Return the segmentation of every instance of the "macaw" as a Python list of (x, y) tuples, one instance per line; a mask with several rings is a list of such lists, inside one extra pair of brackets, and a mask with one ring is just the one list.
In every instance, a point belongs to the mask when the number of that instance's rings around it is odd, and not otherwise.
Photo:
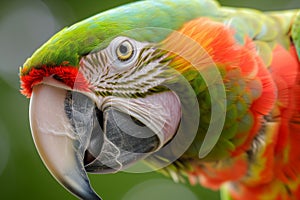
[(21, 92), (30, 99), (30, 127), (36, 147), (44, 163), (53, 176), (67, 189), (79, 198), (86, 199), (101, 199), (91, 187), (87, 173), (114, 173), (126, 169), (143, 160), (155, 169), (177, 181), (187, 180), (192, 184), (199, 184), (212, 189), (220, 189), (222, 198), (238, 200), (300, 199), (300, 70), (299, 66), (300, 48), (300, 17), (299, 10), (261, 12), (253, 9), (222, 7), (214, 0), (146, 0), (129, 4), (101, 13), (77, 23), (58, 32), (35, 52), (20, 69)]

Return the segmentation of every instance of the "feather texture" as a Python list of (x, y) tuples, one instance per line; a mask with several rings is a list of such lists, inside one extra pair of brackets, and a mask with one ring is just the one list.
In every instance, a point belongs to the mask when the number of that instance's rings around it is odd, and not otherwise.
[[(191, 85), (197, 97), (201, 113), (197, 135), (191, 145), (179, 159), (160, 171), (178, 181), (184, 180), (183, 176), (187, 176), (191, 184), (200, 183), (205, 186), (214, 189), (222, 188), (224, 198), (239, 200), (300, 199), (300, 68), (299, 64), (300, 48), (300, 12), (296, 10), (264, 13), (257, 10), (221, 7), (216, 2), (208, 0), (149, 0), (126, 5), (97, 15), (64, 29), (55, 35), (28, 59), (20, 70), (22, 93), (30, 98), (32, 87), (42, 82), (48, 76), (59, 80), (73, 90), (91, 90), (99, 96), (108, 96), (114, 93), (127, 98), (142, 97), (162, 90), (155, 88), (170, 82), (176, 82), (175, 74), (168, 74), (172, 70), (183, 76)], [(141, 43), (149, 44), (140, 55), (140, 60), (125, 71), (110, 74), (111, 67), (107, 62), (106, 49), (117, 36), (126, 37)], [(226, 119), (220, 136), (208, 155), (200, 159), (199, 153), (209, 127), (219, 124), (219, 118), (211, 119), (213, 105), (226, 111)], [(223, 84), (227, 98), (223, 100), (216, 90), (214, 95), (209, 89)], [(204, 77), (211, 67), (216, 68), (218, 73)], [(221, 108), (226, 99), (226, 108)], [(156, 47), (161, 47), (163, 51), (157, 51)], [(218, 82), (217, 76), (221, 76), (221, 82)], [(127, 105), (123, 102), (124, 110)], [(142, 111), (135, 109), (137, 113)], [(155, 27), (150, 29), (144, 27)]]

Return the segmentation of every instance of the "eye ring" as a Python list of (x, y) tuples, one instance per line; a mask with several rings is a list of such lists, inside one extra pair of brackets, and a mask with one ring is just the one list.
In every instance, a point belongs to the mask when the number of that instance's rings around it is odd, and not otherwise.
[(124, 40), (126, 41), (121, 42), (118, 46), (116, 50), (116, 54), (119, 60), (122, 61), (126, 61), (128, 60), (133, 56), (134, 52), (133, 46), (128, 40)]

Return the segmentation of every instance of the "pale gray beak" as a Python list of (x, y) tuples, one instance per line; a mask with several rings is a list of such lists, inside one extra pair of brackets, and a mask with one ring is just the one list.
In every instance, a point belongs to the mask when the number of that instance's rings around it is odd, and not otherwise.
[(118, 171), (157, 150), (160, 144), (160, 140), (154, 132), (142, 123), (129, 115), (116, 109), (111, 107), (107, 107), (103, 110), (99, 110), (91, 99), (82, 94), (47, 85), (42, 84), (34, 87), (30, 103), (30, 117), (31, 129), (35, 144), (44, 163), (56, 180), (72, 193), (82, 199), (101, 199), (91, 187), (86, 171), (94, 173), (108, 173)]

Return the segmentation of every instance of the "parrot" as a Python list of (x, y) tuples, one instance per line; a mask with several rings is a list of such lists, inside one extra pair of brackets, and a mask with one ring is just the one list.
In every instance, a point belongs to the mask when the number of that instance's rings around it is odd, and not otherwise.
[(249, 8), (226, 7), (213, 0), (144, 0), (123, 5), (100, 13), (62, 29), (35, 51), (24, 63), (19, 72), (21, 93), (30, 99), (29, 112), (30, 127), (35, 146), (44, 164), (56, 180), (71, 193), (81, 199), (102, 199), (91, 186), (87, 173), (108, 174), (130, 169), (140, 162), (178, 182), (188, 182), (192, 185), (200, 185), (213, 190), (220, 190), (221, 198), (225, 200), (287, 200), (300, 199), (300, 9), (276, 11), (261, 11)]

